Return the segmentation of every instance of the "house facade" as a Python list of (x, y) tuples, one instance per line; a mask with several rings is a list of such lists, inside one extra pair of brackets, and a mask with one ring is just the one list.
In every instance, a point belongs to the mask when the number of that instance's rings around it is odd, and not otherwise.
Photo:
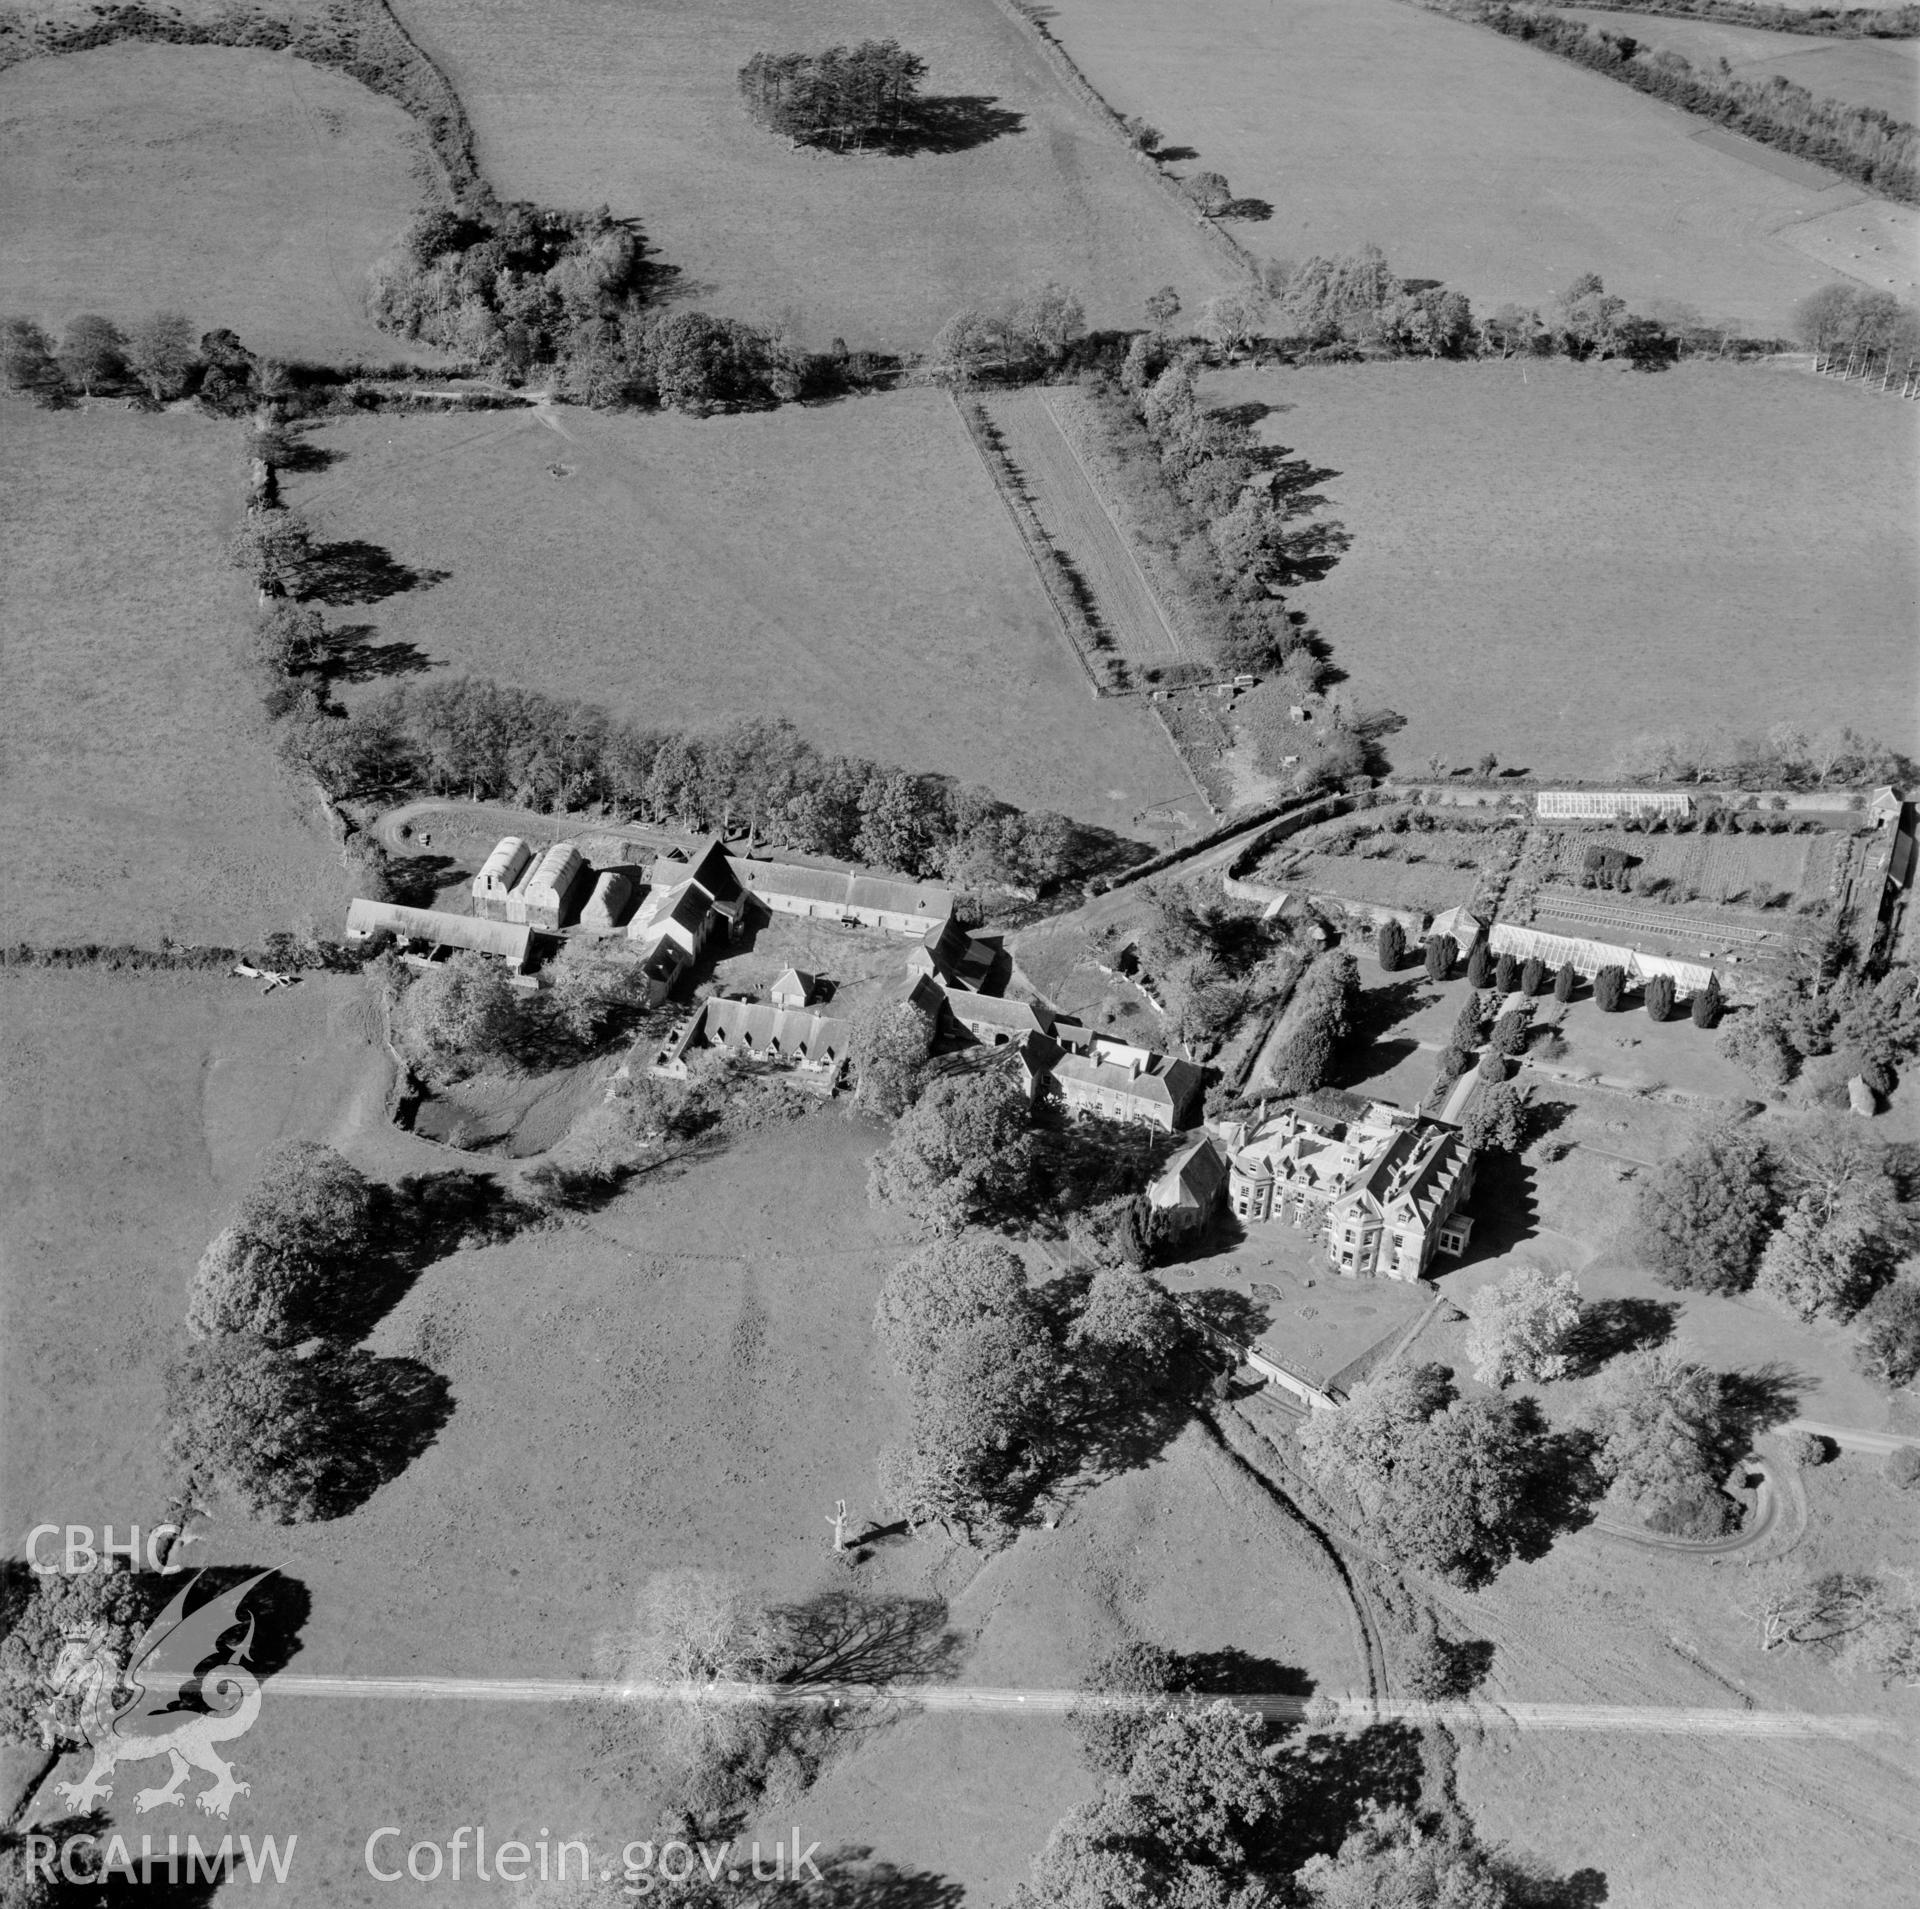
[(1474, 1154), (1457, 1128), (1376, 1100), (1356, 1119), (1342, 1119), (1292, 1106), (1259, 1121), (1224, 1128), (1230, 1209), (1247, 1227), (1286, 1222), (1321, 1242), (1330, 1265), (1345, 1277), (1372, 1275), (1405, 1281), (1422, 1278), (1437, 1257), (1458, 1257), (1468, 1245), (1472, 1221), (1461, 1211), (1473, 1188)]

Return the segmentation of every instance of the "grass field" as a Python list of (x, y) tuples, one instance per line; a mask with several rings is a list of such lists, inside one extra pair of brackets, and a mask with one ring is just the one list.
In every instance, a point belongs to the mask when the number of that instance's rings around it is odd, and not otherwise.
[(1920, 667), (1911, 638), (1920, 569), (1911, 531), (1919, 468), (1911, 414), (1895, 402), (1786, 370), (1691, 364), (1651, 377), (1600, 366), (1512, 364), (1459, 367), (1396, 365), (1230, 373), (1208, 382), (1211, 397), (1276, 407), (1259, 429), (1340, 473), (1325, 485), (1330, 511), (1353, 532), (1354, 544), (1328, 579), (1295, 596), (1324, 634), (1361, 707), (1390, 705), (1410, 720), (1386, 745), (1403, 772), (1435, 753), (1454, 765), (1493, 750), (1503, 765), (1549, 774), (1605, 775), (1622, 742), (1653, 731), (1849, 723), (1911, 753), (1920, 747)]
[(185, 311), (200, 329), (230, 326), (254, 350), (290, 357), (390, 359), (413, 355), (373, 328), (362, 308), (366, 272), (424, 200), (413, 126), (402, 109), (347, 78), (284, 55), (226, 48), (125, 44), (23, 63), (0, 75), (0, 163), (10, 183), (0, 202), (0, 273), (8, 311), (27, 311), (56, 327), (78, 311), (100, 311), (124, 320), (160, 308)]
[(8, 399), (0, 425), (1, 525), (9, 568), (4, 598), (5, 755), (0, 757), (0, 823), (12, 855), (6, 938), (49, 943), (179, 940), (250, 945), (277, 928), (338, 933), (348, 882), (312, 794), (276, 758), (256, 688), (241, 661), (252, 598), (223, 554), (244, 490), (239, 427), (187, 415), (136, 416), (116, 402), (51, 414)]
[(1010, 520), (947, 398), (925, 391), (716, 421), (555, 412), (552, 430), (528, 415), (330, 424), (318, 437), (343, 460), (290, 492), (329, 537), (376, 539), (408, 563), (452, 573), (436, 587), (389, 599), (372, 610), (383, 637), (413, 642), (433, 663), (595, 700), (638, 720), (712, 727), (737, 714), (788, 715), (814, 743), (986, 784), (1006, 799), (1127, 831), (1136, 812), (1175, 796), (1199, 808), (1179, 763), (1136, 700), (1094, 701)]
[[(1140, 172), (1114, 137), (1062, 93), (1023, 34), (986, 0), (745, 0), (720, 12), (680, 0), (559, 0), (537, 8), (512, 0), (400, 0), (395, 11), (459, 89), (477, 131), (481, 163), (502, 195), (582, 207), (604, 203), (637, 220), (680, 272), (686, 301), (754, 319), (790, 310), (815, 347), (841, 334), (855, 347), (920, 347), (954, 311), (1053, 278), (1077, 287), (1095, 324), (1140, 323), (1140, 300), (1168, 278), (1197, 287), (1225, 283), (1222, 257)], [(736, 93), (736, 72), (755, 51), (804, 50), (892, 35), (928, 61), (927, 92), (1014, 116), (1018, 127), (965, 149), (900, 157), (799, 151), (749, 121)]]
[(1808, 188), (1692, 139), (1701, 122), (1536, 50), (1395, 0), (1202, 0), (1174, 10), (1146, 0), (1059, 0), (1049, 26), (1118, 111), (1143, 114), (1205, 167), (1225, 172), (1237, 194), (1271, 202), (1273, 219), (1234, 228), (1256, 254), (1297, 259), (1377, 242), (1404, 274), (1445, 279), (1485, 306), (1544, 303), (1581, 271), (1598, 271), (1611, 289), (1637, 302), (1666, 296), (1770, 334), (1784, 330), (1793, 306), (1829, 274), (1773, 236), (1787, 226), (1862, 196), (1848, 187)]
[(1679, 53), (1697, 69), (1712, 71), (1725, 59), (1737, 78), (1760, 81), (1781, 77), (1818, 95), (1882, 111), (1897, 119), (1912, 121), (1920, 112), (1920, 46), (1909, 40), (1800, 35), (1701, 20), (1575, 7), (1551, 9), (1593, 29), (1633, 37), (1641, 46)]

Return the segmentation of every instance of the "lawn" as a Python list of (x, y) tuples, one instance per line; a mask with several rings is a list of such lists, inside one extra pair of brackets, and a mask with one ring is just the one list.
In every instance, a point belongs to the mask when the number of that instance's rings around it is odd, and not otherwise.
[(138, 416), (116, 403), (51, 414), (7, 399), (0, 431), (0, 534), (7, 552), (4, 633), (8, 749), (0, 766), (0, 823), (13, 855), (6, 938), (47, 943), (190, 941), (247, 945), (280, 928), (337, 933), (349, 886), (312, 791), (279, 763), (244, 655), (251, 596), (223, 554), (244, 493), (239, 426), (184, 414)]
[(1826, 274), (1773, 236), (1796, 221), (1860, 196), (1850, 188), (1800, 185), (1692, 138), (1702, 122), (1534, 49), (1396, 0), (1202, 0), (1174, 9), (1151, 0), (1058, 0), (1049, 27), (1117, 110), (1147, 116), (1172, 143), (1198, 153), (1175, 168), (1224, 172), (1237, 194), (1271, 203), (1271, 220), (1236, 224), (1236, 235), (1260, 256), (1297, 259), (1378, 243), (1403, 273), (1447, 280), (1483, 306), (1543, 304), (1580, 272), (1595, 271), (1629, 300), (1677, 299), (1776, 335)]
[[(1141, 299), (1167, 279), (1216, 290), (1228, 277), (1222, 256), (1140, 172), (1116, 137), (1062, 91), (1026, 35), (988, 0), (748, 0), (719, 12), (681, 0), (560, 0), (535, 8), (510, 0), (398, 0), (398, 16), (455, 83), (477, 131), (481, 164), (501, 194), (575, 207), (603, 203), (637, 220), (679, 272), (686, 302), (754, 319), (788, 313), (815, 347), (840, 334), (854, 347), (919, 348), (954, 311), (1054, 278), (1078, 288), (1095, 324), (1139, 323)], [(736, 73), (756, 51), (815, 50), (868, 37), (894, 37), (927, 60), (926, 93), (953, 101), (959, 150), (848, 156), (801, 150), (750, 121), (737, 94)]]
[(1700, 71), (1713, 72), (1724, 59), (1736, 78), (1755, 81), (1783, 78), (1820, 96), (1875, 109), (1901, 120), (1913, 120), (1920, 91), (1920, 48), (1911, 40), (1794, 34), (1712, 21), (1574, 7), (1551, 9), (1590, 28), (1634, 38), (1641, 46), (1679, 53)]
[(1850, 724), (1910, 753), (1920, 748), (1920, 656), (1911, 640), (1920, 573), (1911, 527), (1920, 467), (1910, 415), (1895, 402), (1784, 369), (1694, 363), (1657, 375), (1560, 363), (1397, 364), (1223, 373), (1207, 384), (1213, 399), (1271, 406), (1260, 431), (1334, 471), (1323, 488), (1354, 544), (1326, 581), (1301, 588), (1294, 599), (1326, 637), (1357, 705), (1398, 709), (1409, 721), (1386, 745), (1403, 773), (1435, 755), (1456, 766), (1485, 752), (1540, 775), (1606, 776), (1622, 743), (1651, 732)]
[(348, 78), (282, 54), (226, 48), (123, 44), (24, 63), (0, 74), (0, 163), (10, 183), (0, 203), (0, 268), (10, 311), (30, 312), (55, 329), (77, 311), (100, 311), (124, 321), (156, 309), (180, 309), (201, 329), (231, 327), (254, 350), (287, 357), (385, 360), (420, 355), (375, 330), (362, 308), (366, 272), (425, 201), (415, 129), (404, 110)]
[(815, 744), (990, 785), (1001, 797), (1131, 833), (1134, 814), (1174, 796), (1199, 809), (1181, 766), (1137, 699), (1094, 701), (1003, 505), (945, 396), (918, 392), (720, 420), (589, 414), (584, 411), (329, 424), (317, 439), (341, 458), (327, 474), (288, 487), (327, 538), (376, 540), (407, 564), (450, 574), (371, 610), (383, 637), (415, 645), (425, 661), (596, 701), (638, 721), (711, 727), (737, 715), (788, 716)]

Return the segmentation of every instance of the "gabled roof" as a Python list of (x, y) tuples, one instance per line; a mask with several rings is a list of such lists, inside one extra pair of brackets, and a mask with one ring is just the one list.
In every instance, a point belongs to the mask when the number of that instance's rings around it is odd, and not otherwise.
[(731, 858), (718, 837), (710, 837), (695, 846), (686, 871), (687, 876), (699, 882), (718, 903), (724, 905), (737, 899), (743, 892)]
[(1050, 1033), (1055, 1022), (1051, 1012), (1033, 1003), (977, 994), (969, 991), (943, 988), (940, 992), (949, 1011), (964, 1025), (984, 1025), (1011, 1034)]
[(798, 994), (803, 1002), (810, 1001), (818, 988), (818, 976), (789, 967), (778, 976), (769, 989), (770, 998), (785, 994)]
[(1203, 1209), (1210, 1206), (1227, 1177), (1227, 1166), (1218, 1149), (1209, 1138), (1203, 1137), (1170, 1158), (1162, 1172), (1148, 1189), (1150, 1204), (1160, 1208), (1186, 1207)]

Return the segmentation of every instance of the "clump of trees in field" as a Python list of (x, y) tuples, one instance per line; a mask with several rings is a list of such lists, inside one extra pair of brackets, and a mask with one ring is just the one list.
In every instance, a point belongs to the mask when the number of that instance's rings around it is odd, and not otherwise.
[(651, 729), (617, 721), (602, 708), (475, 678), (399, 686), (341, 712), (312, 694), (287, 714), (282, 733), (288, 750), (337, 797), (412, 789), (558, 811), (591, 806), (688, 830), (753, 831), (760, 839), (926, 877), (941, 877), (964, 889), (999, 883), (1038, 889), (1093, 872), (1123, 851), (1117, 839), (1052, 813), (1021, 811), (980, 789), (817, 750), (785, 720), (744, 719), (711, 734)]
[(1677, 52), (1648, 45), (1627, 34), (1599, 31), (1541, 9), (1496, 3), (1461, 8), (1498, 33), (1527, 42), (1771, 146), (1825, 166), (1888, 198), (1920, 202), (1920, 171), (1916, 171), (1916, 128), (1878, 109), (1825, 98), (1775, 75), (1756, 81), (1694, 67)]
[(750, 113), (761, 125), (798, 143), (842, 151), (892, 143), (911, 128), (927, 68), (925, 61), (893, 40), (868, 40), (853, 46), (834, 46), (818, 54), (757, 52), (739, 71), (739, 89)]
[[(1852, 788), (1909, 783), (1920, 771), (1908, 757), (1842, 724), (1812, 732), (1785, 721), (1756, 736), (1724, 730), (1647, 733), (1631, 739), (1618, 750), (1611, 772), (1627, 782), (1726, 782), (1745, 788), (1789, 789)], [(1740, 814), (1740, 822), (1749, 829), (1763, 825), (1773, 832), (1792, 825), (1786, 817)], [(1735, 813), (1722, 814), (1723, 827), (1735, 827)]]
[(1920, 991), (1910, 973), (1897, 970), (1875, 982), (1849, 968), (1836, 976), (1813, 972), (1786, 977), (1726, 1023), (1719, 1048), (1768, 1093), (1790, 1088), (1811, 1104), (1838, 1108), (1846, 1104), (1846, 1082), (1858, 1076), (1879, 1096), (1892, 1091), (1900, 1068), (1920, 1046)]
[(163, 310), (124, 327), (104, 315), (84, 313), (71, 318), (56, 339), (33, 318), (15, 317), (0, 322), (0, 373), (8, 386), (52, 407), (102, 395), (131, 396), (155, 406), (198, 392), (210, 408), (219, 408), (230, 393), (237, 340), (228, 332), (210, 332), (197, 339), (186, 316)]
[(615, 218), (606, 206), (581, 214), (517, 202), (478, 213), (435, 211), (413, 221), (399, 248), (372, 269), (368, 310), (384, 330), (439, 346), (513, 384), (544, 376), (571, 401), (599, 407), (664, 405), (698, 414), (771, 404), (843, 387), (857, 372), (844, 348), (827, 354), (808, 354), (778, 330), (693, 311), (656, 312), (649, 303), (661, 272), (636, 221)]
[(908, 1441), (880, 1458), (881, 1492), (886, 1511), (912, 1525), (937, 1521), (979, 1538), (1005, 1538), (1025, 1518), (1039, 1492), (1070, 1477), (1098, 1477), (1122, 1461), (1126, 1447), (1167, 1437), (1184, 1416), (1204, 1371), (1195, 1357), (1191, 1330), (1165, 1289), (1137, 1270), (1110, 1269), (1033, 1288), (1017, 1255), (998, 1239), (975, 1233), (930, 1247), (889, 1274), (877, 1304), (874, 1330), (908, 1390), (912, 1416)]

